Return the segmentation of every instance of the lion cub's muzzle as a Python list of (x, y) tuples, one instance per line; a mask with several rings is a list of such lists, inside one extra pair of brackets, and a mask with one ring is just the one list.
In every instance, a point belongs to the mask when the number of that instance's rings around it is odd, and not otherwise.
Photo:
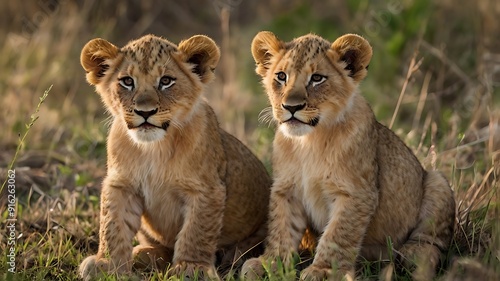
[(128, 129), (137, 129), (146, 131), (153, 129), (160, 129), (165, 130), (169, 127), (169, 122), (162, 121), (159, 112), (159, 101), (157, 95), (153, 93), (149, 92), (143, 92), (136, 95), (133, 99), (133, 103), (129, 111), (133, 115), (129, 117), (128, 124)]
[(162, 121), (161, 113), (157, 107), (142, 107), (135, 106), (135, 108), (129, 109), (129, 113), (126, 118), (126, 123), (128, 128), (128, 132), (131, 137), (137, 142), (141, 143), (155, 141), (162, 139), (165, 135), (170, 123), (169, 121)]
[(135, 113), (141, 116), (146, 120), (151, 116), (156, 114), (158, 111), (157, 107), (156, 109), (148, 111), (143, 111), (135, 109), (134, 110)]
[(158, 114), (158, 108), (151, 110), (142, 110), (134, 109), (133, 112), (135, 113), (133, 118), (132, 118), (131, 122), (127, 122), (128, 129), (152, 129), (156, 128), (166, 130), (169, 125), (168, 121), (164, 122), (160, 122), (155, 119), (157, 112)]
[(132, 128), (129, 126), (129, 130), (130, 129), (139, 127), (146, 128), (150, 126), (158, 128), (165, 130), (169, 127), (169, 122), (164, 122), (159, 125), (156, 125), (158, 124), (149, 118), (157, 114), (158, 110), (157, 108), (153, 110), (145, 111), (134, 109), (134, 113), (142, 117), (144, 120), (142, 123), (137, 126), (133, 126)]
[(287, 104), (283, 104), (281, 105), (284, 115), (283, 113), (284, 121), (281, 123), (297, 123), (295, 122), (302, 123), (307, 125), (314, 126), (313, 127), (317, 125), (320, 119), (316, 117), (312, 118), (307, 118), (305, 115), (304, 117), (301, 111), (305, 109), (306, 107), (306, 103), (302, 103), (300, 104), (291, 105)]

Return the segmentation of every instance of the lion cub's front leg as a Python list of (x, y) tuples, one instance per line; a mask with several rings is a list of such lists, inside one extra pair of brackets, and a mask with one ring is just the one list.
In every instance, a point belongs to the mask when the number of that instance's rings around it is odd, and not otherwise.
[(221, 232), (226, 195), (225, 186), (221, 183), (210, 186), (199, 182), (189, 180), (182, 184), (186, 196), (183, 196), (185, 207), (185, 215), (183, 225), (177, 236), (177, 240), (175, 244), (173, 263), (173, 267), (168, 275), (180, 277), (183, 276), (189, 280), (197, 279), (198, 280), (220, 280), (215, 267), (215, 256), (217, 248), (217, 242)]
[[(340, 189), (336, 187), (332, 187), (333, 192), (329, 195), (328, 201), (333, 202), (329, 210), (329, 221), (320, 238), (316, 251), (313, 263), (301, 272), (300, 280), (344, 280), (354, 280), (355, 276), (355, 262), (361, 248), (362, 242), (370, 222), (372, 216), (376, 209), (378, 198), (378, 194), (375, 188), (365, 187), (360, 187), (356, 188), (350, 188)], [(348, 192), (349, 189), (354, 192)]]
[(86, 280), (90, 280), (102, 273), (114, 273), (119, 274), (130, 273), (132, 266), (132, 239), (137, 232), (140, 226), (143, 209), (142, 201), (140, 197), (127, 188), (113, 183), (108, 179), (104, 181), (101, 197), (100, 230), (99, 233), (99, 249), (97, 255), (93, 255), (86, 258), (81, 264), (79, 268), (79, 274), (82, 279)]
[(270, 197), (270, 211), (268, 231), (268, 236), (266, 242), (266, 247), (264, 255), (258, 258), (253, 258), (246, 261), (243, 266), (241, 272), (242, 279), (257, 280), (264, 276), (265, 272), (264, 265), (270, 265), (272, 271), (276, 270), (276, 259), (281, 259), (286, 270), (293, 266), (293, 256), (297, 253), (298, 247), (307, 225), (307, 217), (303, 206), (300, 200), (295, 196), (293, 191), (294, 185), (287, 183), (275, 183), (272, 189)]

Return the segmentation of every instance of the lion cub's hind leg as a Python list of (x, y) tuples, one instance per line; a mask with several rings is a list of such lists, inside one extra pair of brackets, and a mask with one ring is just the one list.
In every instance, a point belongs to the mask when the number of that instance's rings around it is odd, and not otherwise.
[(256, 257), (264, 253), (264, 243), (267, 233), (267, 224), (263, 224), (254, 234), (230, 247), (218, 251), (217, 256), (218, 272), (224, 277), (235, 272), (240, 270), (244, 263), (247, 259), (252, 257)]
[(409, 238), (399, 251), (401, 260), (404, 267), (413, 271), (412, 276), (414, 280), (432, 280), (441, 257), (441, 252), (446, 250), (450, 242), (453, 232), (455, 213), (455, 202), (453, 192), (445, 178), (439, 173), (435, 171), (429, 171), (426, 176), (424, 182), (424, 195), (420, 211), (418, 224), (411, 234)]

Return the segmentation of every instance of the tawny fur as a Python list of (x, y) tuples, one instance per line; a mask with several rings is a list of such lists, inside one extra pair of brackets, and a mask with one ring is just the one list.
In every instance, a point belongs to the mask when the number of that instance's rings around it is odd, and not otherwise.
[[(87, 74), (87, 79), (96, 89), (113, 118), (107, 142), (108, 171), (102, 187), (98, 254), (85, 259), (79, 267), (80, 276), (87, 281), (102, 272), (131, 273), (134, 258), (139, 265), (165, 268), (171, 263), (171, 275), (193, 277), (196, 271), (204, 279), (219, 279), (216, 269), (216, 253), (223, 269), (229, 268), (234, 260), (264, 239), (271, 181), (262, 163), (238, 140), (220, 128), (215, 114), (203, 97), (205, 87), (214, 77), (213, 71), (219, 60), (219, 49), (211, 39), (205, 36), (194, 36), (176, 45), (162, 38), (148, 35), (119, 48), (102, 39), (91, 40), (82, 50), (81, 63)], [(139, 245), (133, 249), (132, 240), (138, 232)]]
[[(349, 34), (338, 38), (333, 44), (318, 36), (306, 35), (289, 42), (283, 42), (270, 32), (259, 32), (252, 42), (252, 51), (272, 108), (269, 112), (277, 125), (273, 148), (273, 160), (274, 182), (271, 190), (269, 231), (264, 255), (247, 261), (242, 268), (242, 276), (252, 280), (264, 275), (263, 263), (274, 262), (278, 257), (287, 266), (292, 266), (292, 261), (306, 228), (310, 228), (320, 236), (312, 264), (301, 272), (301, 280), (335, 280), (355, 278), (356, 263), (359, 259), (378, 260), (396, 256), (410, 271), (416, 263), (415, 280), (430, 280), (434, 275), (443, 250), (449, 246), (452, 235), (455, 207), (453, 192), (445, 178), (436, 171), (426, 171), (408, 147), (389, 129), (377, 122), (369, 105), (358, 92), (358, 85), (365, 78), (372, 51), (368, 42), (360, 36)], [(388, 241), (392, 241), (393, 253), (388, 252)]]

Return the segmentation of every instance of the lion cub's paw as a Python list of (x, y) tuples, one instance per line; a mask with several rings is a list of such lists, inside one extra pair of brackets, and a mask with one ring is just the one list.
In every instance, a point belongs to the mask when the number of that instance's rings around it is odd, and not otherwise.
[(262, 262), (260, 258), (251, 258), (246, 261), (243, 265), (241, 271), (240, 276), (242, 280), (260, 280), (264, 276), (266, 272)]
[(85, 281), (96, 280), (102, 278), (107, 274), (115, 274), (120, 275), (121, 280), (136, 280), (137, 278), (131, 274), (130, 270), (127, 270), (127, 266), (116, 267), (112, 265), (108, 259), (100, 258), (98, 259), (96, 255), (92, 255), (83, 260), (78, 269), (78, 275)]
[(311, 265), (303, 270), (300, 275), (300, 281), (320, 281), (324, 280), (341, 281), (339, 280), (346, 281), (351, 281), (355, 280), (353, 276), (354, 274), (347, 273), (339, 271), (335, 271), (328, 267), (320, 267), (315, 265)]
[(191, 262), (178, 262), (168, 273), (169, 276), (183, 277), (183, 280), (187, 281), (190, 280), (215, 280), (219, 281), (221, 280), (217, 273), (217, 272), (214, 266), (207, 264), (203, 264)]
[(243, 264), (240, 275), (240, 278), (246, 280), (261, 280), (268, 275), (273, 278), (275, 277), (281, 280), (288, 280), (295, 279), (296, 273), (295, 267), (293, 261), (289, 259), (282, 261), (280, 259), (265, 257), (267, 256), (263, 256), (256, 258), (252, 258), (248, 260)]
[(83, 260), (79, 267), (78, 272), (79, 276), (85, 281), (89, 281), (100, 276), (101, 275), (110, 271), (109, 261), (104, 259), (97, 259), (96, 255), (92, 255)]
[(300, 275), (300, 280), (307, 281), (317, 281), (328, 280), (332, 278), (329, 278), (332, 273), (332, 271), (330, 268), (326, 268), (320, 267), (313, 265), (311, 265), (303, 270)]

